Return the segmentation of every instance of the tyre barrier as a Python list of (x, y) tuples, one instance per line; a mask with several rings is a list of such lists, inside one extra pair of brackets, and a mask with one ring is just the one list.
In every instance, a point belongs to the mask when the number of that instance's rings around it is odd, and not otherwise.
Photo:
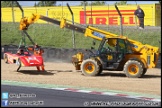
[(5, 46), (1, 46), (1, 59), (3, 59), (3, 56), (4, 52), (8, 52), (15, 53), (17, 52), (18, 46), (14, 45), (3, 45)]
[[(72, 49), (74, 48), (69, 49), (61, 48), (62, 49), (58, 48), (54, 48), (42, 47), (44, 50), (44, 52), (43, 57), (45, 62), (60, 62), (71, 63), (71, 60), (72, 56), (78, 52), (83, 52), (84, 56), (84, 59), (86, 59), (90, 56), (88, 55), (91, 55), (91, 52), (86, 50), (87, 49)], [(16, 53), (18, 48), (18, 46), (14, 45), (4, 45), (2, 46), (1, 47), (1, 59), (3, 59), (3, 56), (4, 52), (9, 52)], [(160, 54), (157, 66), (155, 67), (157, 68), (161, 68), (161, 52)], [(95, 50), (90, 50), (94, 53), (97, 51)]]
[(43, 55), (45, 63), (46, 62), (69, 62), (67, 63), (71, 62), (71, 60), (72, 56), (78, 52), (83, 52), (85, 54), (84, 59), (87, 58), (90, 53), (91, 52), (89, 52), (84, 49), (69, 49), (61, 48), (63, 49), (55, 48), (43, 48), (45, 52)]
[[(69, 49), (61, 48), (62, 49), (58, 48), (54, 48), (42, 47), (44, 50), (44, 52), (43, 57), (45, 62), (65, 62), (70, 63), (71, 61), (72, 56), (78, 52), (83, 52), (85, 54), (84, 59), (89, 57), (87, 56), (90, 54), (92, 54), (88, 51), (85, 50), (87, 49), (72, 49), (74, 48)], [(18, 46), (14, 45), (5, 45), (1, 46), (1, 59), (3, 59), (3, 54), (6, 52), (16, 53), (18, 48)], [(95, 52), (95, 50), (92, 51)], [(30, 53), (32, 53), (31, 51)]]

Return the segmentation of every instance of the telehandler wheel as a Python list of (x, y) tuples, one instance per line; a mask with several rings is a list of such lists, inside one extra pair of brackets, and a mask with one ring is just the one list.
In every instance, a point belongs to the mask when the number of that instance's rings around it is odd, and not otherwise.
[(143, 71), (143, 65), (139, 62), (135, 60), (129, 60), (125, 63), (124, 68), (124, 70), (123, 70), (125, 73), (127, 77), (134, 78), (138, 78), (142, 77)]
[(8, 63), (8, 58), (7, 54), (4, 54), (4, 59), (5, 63)]
[(103, 70), (101, 65), (99, 68), (99, 71), (97, 75), (100, 75), (102, 72)]
[(145, 68), (144, 67), (143, 72), (141, 77), (144, 76), (147, 71), (147, 68)]
[(100, 72), (100, 68), (98, 64), (96, 63), (98, 62), (92, 59), (86, 59), (88, 60), (84, 60), (81, 65), (81, 69), (83, 74), (87, 76), (96, 76), (100, 73), (99, 72), (101, 73), (103, 71)]

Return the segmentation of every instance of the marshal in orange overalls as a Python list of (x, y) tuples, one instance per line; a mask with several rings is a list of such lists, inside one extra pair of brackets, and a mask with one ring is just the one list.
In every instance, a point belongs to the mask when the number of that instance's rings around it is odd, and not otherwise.
[[(42, 50), (37, 44), (33, 47), (35, 48), (30, 48), (32, 47), (28, 48), (28, 50), (33, 51), (35, 56), (42, 56), (42, 55), (44, 52), (43, 48)], [(42, 71), (45, 71), (44, 66), (44, 62), (42, 66), (41, 65)], [(38, 71), (40, 71), (40, 67), (38, 66), (36, 66)]]

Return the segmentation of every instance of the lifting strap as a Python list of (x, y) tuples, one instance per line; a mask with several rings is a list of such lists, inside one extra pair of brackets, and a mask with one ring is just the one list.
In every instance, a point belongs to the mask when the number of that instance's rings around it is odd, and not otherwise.
[(26, 47), (26, 45), (25, 36), (23, 32), (22, 33), (22, 38), (19, 44), (18, 50), (21, 46), (22, 45)]

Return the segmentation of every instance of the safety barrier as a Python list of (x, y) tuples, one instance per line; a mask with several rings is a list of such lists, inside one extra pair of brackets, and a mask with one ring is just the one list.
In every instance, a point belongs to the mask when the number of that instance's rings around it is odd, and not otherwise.
[[(43, 57), (45, 62), (52, 62), (59, 63), (57, 62), (71, 63), (71, 60), (72, 56), (78, 52), (83, 52), (84, 54), (84, 59), (88, 58), (91, 53), (91, 52), (86, 50), (87, 49), (67, 49), (59, 48), (55, 48), (41, 47), (43, 48), (45, 52), (44, 51)], [(2, 46), (1, 47), (1, 59), (3, 59), (3, 56), (4, 52), (9, 52), (16, 53), (18, 48), (18, 46), (14, 45), (4, 45)], [(157, 66), (155, 67), (157, 68), (161, 68), (161, 52), (160, 54)], [(93, 53), (94, 52), (97, 50), (92, 50)]]
[[(43, 57), (45, 62), (61, 62), (70, 63), (71, 61), (72, 56), (78, 52), (83, 52), (85, 54), (84, 59), (89, 57), (88, 56), (91, 52), (85, 50), (87, 49), (65, 49), (57, 48), (53, 48), (41, 47), (45, 50), (44, 51)], [(3, 59), (3, 56), (4, 52), (9, 52), (16, 53), (18, 48), (18, 46), (14, 45), (4, 45), (2, 46), (1, 47), (2, 51), (1, 52), (1, 59)], [(95, 50), (91, 50), (94, 52), (95, 52)]]

